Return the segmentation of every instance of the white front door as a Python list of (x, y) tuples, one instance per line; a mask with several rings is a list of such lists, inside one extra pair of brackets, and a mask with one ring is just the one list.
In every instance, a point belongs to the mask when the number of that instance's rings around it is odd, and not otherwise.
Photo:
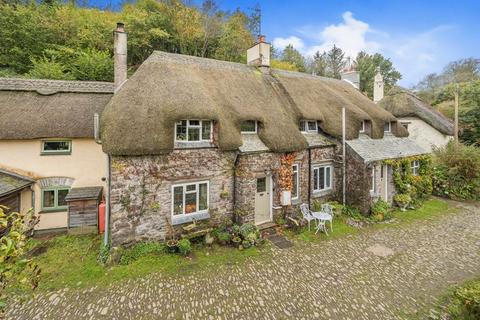
[(256, 179), (255, 207), (255, 224), (259, 224), (271, 221), (270, 208), (270, 188), (271, 178), (266, 176), (264, 177), (260, 177)]

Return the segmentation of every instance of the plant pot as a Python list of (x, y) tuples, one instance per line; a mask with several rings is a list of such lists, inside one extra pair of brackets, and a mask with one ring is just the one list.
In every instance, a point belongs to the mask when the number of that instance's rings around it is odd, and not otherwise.
[(166, 242), (167, 250), (170, 253), (176, 253), (178, 250), (178, 241), (176, 240), (169, 240)]
[(236, 236), (231, 239), (233, 240), (231, 240), (234, 247), (239, 247), (242, 242), (242, 239), (240, 237)]
[(384, 214), (382, 213), (378, 213), (374, 215), (376, 221), (380, 222), (384, 220)]

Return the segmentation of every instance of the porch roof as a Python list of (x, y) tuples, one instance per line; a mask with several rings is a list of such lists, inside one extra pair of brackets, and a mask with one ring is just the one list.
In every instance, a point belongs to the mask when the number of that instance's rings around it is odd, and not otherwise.
[(6, 195), (22, 189), (34, 183), (35, 181), (29, 178), (9, 172), (10, 171), (0, 170), (0, 196)]
[(360, 135), (358, 139), (350, 140), (346, 142), (365, 162), (370, 162), (391, 159), (401, 158), (425, 154), (429, 152), (421, 147), (412, 140), (408, 138), (400, 138), (386, 133), (383, 139), (372, 139), (366, 135)]

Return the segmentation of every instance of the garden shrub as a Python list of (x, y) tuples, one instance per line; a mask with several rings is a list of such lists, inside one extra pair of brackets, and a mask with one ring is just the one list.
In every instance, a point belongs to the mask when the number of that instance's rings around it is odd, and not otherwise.
[(411, 201), (412, 200), (410, 195), (408, 194), (403, 194), (399, 193), (401, 194), (397, 194), (394, 196), (394, 200), (400, 208), (404, 209)]
[(360, 209), (357, 208), (352, 206), (346, 205), (347, 206), (343, 206), (342, 211), (341, 210), (343, 216), (344, 215), (358, 221), (364, 220), (364, 216), (361, 213)]
[(453, 298), (453, 303), (450, 309), (451, 313), (453, 319), (460, 319), (469, 320), (480, 319), (480, 281), (476, 280), (459, 288), (454, 291)]
[(383, 221), (387, 215), (389, 210), (390, 206), (387, 202), (381, 199), (379, 199), (372, 205), (371, 210), (374, 219), (378, 221)]
[(178, 243), (178, 247), (179, 253), (183, 256), (187, 256), (192, 250), (192, 246), (190, 240), (186, 239), (180, 239)]
[(241, 226), (240, 227), (239, 232), (241, 236), (243, 239), (247, 239), (248, 235), (252, 233), (258, 233), (258, 229), (254, 224), (250, 223), (246, 223)]
[(119, 264), (126, 265), (131, 263), (143, 256), (151, 254), (159, 254), (165, 252), (165, 245), (157, 242), (143, 242), (137, 244), (132, 247), (125, 250), (120, 258)]
[(444, 147), (434, 150), (433, 165), (433, 193), (437, 195), (455, 199), (459, 199), (480, 200), (480, 149), (476, 147), (459, 144), (457, 148), (452, 141)]

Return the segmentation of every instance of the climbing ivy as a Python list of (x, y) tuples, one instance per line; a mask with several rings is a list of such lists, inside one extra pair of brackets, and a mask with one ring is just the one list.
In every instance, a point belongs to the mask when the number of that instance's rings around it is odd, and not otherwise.
[[(394, 184), (396, 188), (397, 194), (404, 194), (410, 196), (413, 205), (419, 204), (423, 200), (429, 197), (432, 193), (432, 160), (430, 156), (426, 155), (422, 155), (420, 156), (415, 156), (398, 159), (385, 160), (384, 163), (391, 166), (393, 170), (393, 176)], [(413, 175), (411, 167), (412, 161), (418, 160), (420, 165), (418, 175)]]

